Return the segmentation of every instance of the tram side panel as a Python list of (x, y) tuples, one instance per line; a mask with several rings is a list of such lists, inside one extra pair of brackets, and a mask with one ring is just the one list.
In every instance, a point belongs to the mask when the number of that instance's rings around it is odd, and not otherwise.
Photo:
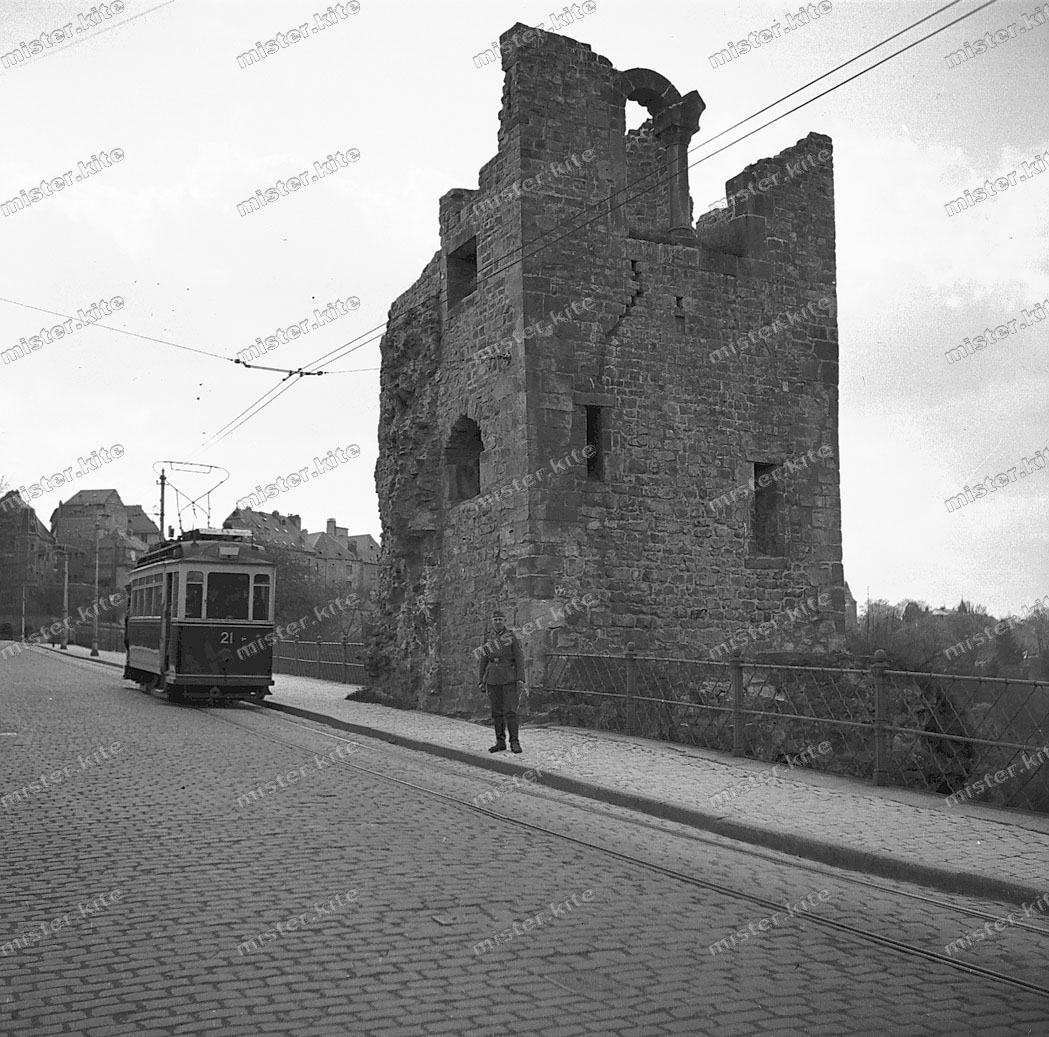
[(135, 679), (131, 671), (135, 671), (152, 676), (159, 676), (161, 669), (161, 630), (162, 620), (158, 618), (142, 618), (130, 617), (127, 623), (128, 650), (125, 676)]

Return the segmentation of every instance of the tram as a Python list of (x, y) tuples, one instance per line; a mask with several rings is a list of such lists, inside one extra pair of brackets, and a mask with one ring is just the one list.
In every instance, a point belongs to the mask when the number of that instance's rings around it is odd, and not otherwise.
[(274, 597), (276, 568), (262, 546), (254, 544), (251, 531), (240, 529), (195, 529), (146, 553), (130, 574), (125, 642), (127, 655), (124, 677), (149, 690), (160, 689), (176, 702), (211, 702), (240, 699), (261, 701), (271, 690)]

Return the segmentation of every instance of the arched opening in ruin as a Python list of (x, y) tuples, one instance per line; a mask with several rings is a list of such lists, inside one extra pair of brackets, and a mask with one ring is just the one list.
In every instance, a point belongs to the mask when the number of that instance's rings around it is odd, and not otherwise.
[(627, 100), (625, 104), (625, 130), (628, 134), (640, 128), (642, 124), (651, 118), (651, 114), (646, 108), (636, 101), (631, 100)]
[[(696, 131), (705, 105), (696, 90), (683, 97), (668, 79), (650, 69), (635, 68), (619, 74), (618, 89), (623, 101), (627, 152), (634, 176), (649, 181), (660, 206), (665, 213), (671, 235), (685, 241), (693, 239), (688, 182), (687, 148)], [(637, 128), (651, 118), (650, 133), (639, 134)], [(646, 116), (639, 119), (638, 107)]]

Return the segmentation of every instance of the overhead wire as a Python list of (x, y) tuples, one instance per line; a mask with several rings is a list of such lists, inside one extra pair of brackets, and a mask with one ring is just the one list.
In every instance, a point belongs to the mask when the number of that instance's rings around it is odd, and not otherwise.
[[(242, 416), (247, 415), (245, 422), (254, 416), (298, 382), (290, 382), (287, 376), (268, 390), (260, 397), (251, 403), (235, 417), (228, 422), (195, 450), (191, 456), (196, 457), (203, 451), (225, 438), (241, 426), (235, 424)], [(268, 397), (272, 397), (257, 410), (252, 410)]]
[[(548, 231), (506, 253), (498, 262), (533, 244), (543, 242), (538, 247), (506, 264), (488, 272), (477, 281), (479, 285), (526, 258), (559, 241), (653, 188), (670, 180), (669, 176), (653, 171), (621, 188), (616, 194), (620, 194), (655, 177), (661, 177), (642, 191), (637, 192), (612, 205), (607, 204), (609, 198), (587, 206), (571, 218), (576, 219), (587, 212), (600, 208), (600, 212), (594, 219), (571, 228), (565, 233), (549, 241), (542, 241), (555, 231)], [(952, 0), (948, 4), (863, 51), (832, 69), (689, 149), (689, 154), (707, 145), (807, 88), (837, 72), (882, 46), (961, 2), (961, 0)], [(692, 168), (803, 107), (920, 43), (998, 1), (989, 1), (897, 51), (873, 65), (745, 134), (712, 153), (689, 164), (688, 168)], [(388, 331), (391, 323), (387, 322), (350, 340), (346, 346), (367, 335), (373, 335), (364, 344), (382, 337), (372, 333)], [(338, 352), (342, 347), (337, 347), (312, 362), (311, 367), (323, 362), (331, 363), (345, 355)], [(403, 320), (415, 311), (422, 309), (424, 304), (419, 304), (394, 319)], [(442, 291), (438, 297), (438, 301), (446, 294)]]
[[(550, 230), (512, 249), (497, 259), (497, 263), (509, 258), (510, 262), (489, 271), (476, 282), (479, 286), (517, 263), (585, 227), (651, 189), (669, 181), (670, 176), (654, 170), (624, 186), (608, 198), (586, 206), (570, 218), (574, 220), (588, 212), (600, 210), (594, 218), (549, 241), (543, 241), (555, 231)], [(689, 155), (842, 69), (963, 1), (952, 0), (935, 11), (889, 36), (835, 67), (688, 149)], [(745, 134), (714, 152), (688, 164), (690, 169), (832, 91), (968, 17), (998, 1), (988, 0), (984, 4), (950, 22), (849, 78)], [(391, 326), (389, 321), (350, 339), (344, 346), (349, 346), (365, 336), (372, 335), (364, 344), (375, 340)], [(607, 204), (613, 197), (654, 178), (659, 177), (652, 184), (612, 205)], [(314, 366), (326, 360), (331, 363), (347, 354), (339, 354), (340, 345), (307, 365)], [(403, 320), (416, 311), (421, 311), (427, 304), (418, 304), (398, 316), (395, 320)], [(541, 242), (540, 246), (525, 254), (524, 248)], [(439, 303), (446, 294), (443, 290), (436, 299)], [(518, 251), (523, 254), (512, 259)]]
[(233, 359), (219, 354), (173, 342), (113, 327), (97, 322), (82, 321), (80, 318), (32, 305), (16, 300), (0, 297), (0, 301), (21, 307), (62, 317), (66, 320), (77, 320), (86, 328), (100, 328), (120, 334), (166, 345), (226, 361)]
[[(354, 351), (347, 348), (366, 336), (373, 336), (360, 344), (365, 345), (377, 340), (390, 328), (390, 322), (385, 322), (334, 348), (303, 367), (296, 369), (278, 368), (255, 364), (190, 346), (94, 322), (90, 326), (165, 345), (254, 369), (281, 373), (286, 375), (315, 376), (326, 374), (361, 373), (380, 369), (371, 368), (336, 371), (326, 371), (316, 365), (330, 364)], [(958, 4), (963, 0), (951, 0), (951, 2), (875, 44), (844, 62), (694, 146), (687, 150), (689, 154), (709, 144), (811, 86), (823, 80), (858, 60)], [(690, 164), (689, 169), (714, 156), (819, 98), (873, 69), (938, 33), (992, 5), (997, 0), (987, 2), (827, 90), (747, 133), (712, 153)], [(512, 249), (496, 261), (511, 260), (507, 264), (489, 272), (477, 282), (481, 284), (512, 266), (593, 222), (588, 221), (570, 228), (566, 233), (548, 242), (543, 241), (554, 231), (548, 231)], [(612, 205), (608, 204), (615, 196), (659, 176), (645, 191), (666, 182), (670, 178), (653, 170), (620, 189), (608, 199), (586, 206), (572, 216), (570, 220), (576, 220), (588, 212), (601, 209), (599, 216), (622, 206), (645, 192), (637, 192)], [(69, 319), (77, 319), (65, 314), (6, 298), (0, 297), (2, 302)], [(420, 304), (395, 319), (403, 320), (416, 310), (421, 310), (424, 304)], [(540, 245), (526, 254), (524, 249), (533, 244)], [(439, 303), (445, 293), (438, 294)], [(519, 257), (513, 258), (517, 252), (522, 252)]]
[[(551, 240), (545, 241), (554, 231), (548, 231), (512, 249), (497, 261), (522, 253), (503, 265), (489, 271), (477, 281), (478, 287), (520, 262), (581, 230), (669, 179), (665, 174), (644, 189), (626, 197), (612, 205), (611, 198), (649, 180), (656, 174), (650, 173), (625, 186), (608, 198), (583, 208), (570, 219), (575, 220), (587, 212), (600, 208), (594, 217), (574, 226)], [(691, 169), (871, 71), (994, 4), (997, 0), (987, 1), (833, 85), (689, 164), (687, 168)], [(952, 0), (935, 11), (889, 36), (823, 74), (688, 150), (689, 155), (797, 94), (958, 4), (962, 0)], [(380, 339), (393, 325), (393, 321), (402, 321), (441, 300), (447, 293), (441, 289), (425, 303), (416, 304), (403, 313), (327, 352), (304, 367), (311, 368), (332, 364), (362, 347)], [(267, 393), (225, 426), (204, 447), (226, 438), (275, 401), (283, 390), (239, 422), (239, 418), (266, 397)], [(539, 245), (528, 253), (523, 250), (532, 245)]]

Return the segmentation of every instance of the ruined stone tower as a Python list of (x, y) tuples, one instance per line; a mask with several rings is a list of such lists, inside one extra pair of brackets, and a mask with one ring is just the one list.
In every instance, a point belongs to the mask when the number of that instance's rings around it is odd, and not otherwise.
[[(431, 709), (477, 708), (475, 649), (488, 638), (489, 610), (499, 604), (523, 637), (531, 685), (542, 682), (543, 651), (559, 647), (619, 654), (631, 640), (639, 651), (702, 658), (740, 646), (745, 651), (839, 649), (844, 627), (838, 468), (838, 374), (831, 141), (815, 133), (777, 156), (755, 162), (726, 185), (727, 206), (692, 223), (687, 149), (705, 104), (649, 69), (617, 70), (583, 43), (516, 25), (501, 38), (504, 84), (497, 155), (479, 171), (479, 190), (456, 188), (440, 199), (441, 249), (392, 308), (382, 346), (378, 487), (383, 534), (379, 627), (371, 661), (378, 682)], [(625, 104), (633, 99), (652, 116), (638, 131), (625, 132)], [(707, 183), (702, 198), (721, 193)]]

